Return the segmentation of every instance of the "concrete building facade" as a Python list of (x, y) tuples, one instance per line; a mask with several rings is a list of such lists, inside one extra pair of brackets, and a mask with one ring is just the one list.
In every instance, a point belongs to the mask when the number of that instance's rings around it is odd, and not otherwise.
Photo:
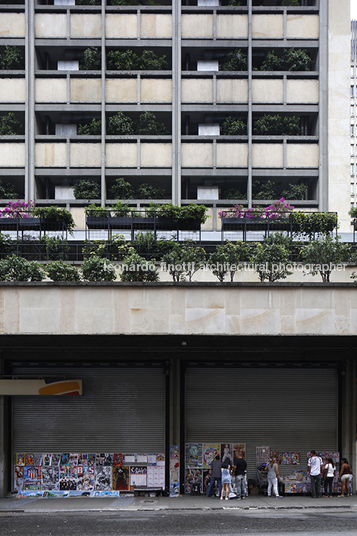
[[(0, 97), (3, 113), (12, 113), (24, 129), (24, 134), (2, 136), (0, 146), (0, 178), (16, 187), (20, 198), (42, 205), (60, 204), (70, 207), (80, 230), (85, 226), (83, 207), (89, 200), (73, 200), (73, 185), (81, 179), (92, 179), (101, 187), (97, 204), (112, 203), (110, 190), (120, 176), (137, 192), (142, 183), (163, 190), (162, 199), (179, 205), (195, 201), (210, 206), (210, 218), (204, 227), (208, 234), (220, 230), (219, 210), (236, 202), (246, 206), (267, 205), (291, 188), (301, 185), (302, 197), (290, 201), (303, 210), (338, 212), (341, 232), (350, 232), (349, 117), (350, 28), (348, 0), (303, 0), (296, 6), (273, 0), (248, 0), (236, 6), (205, 0), (169, 3), (163, 0), (157, 5), (74, 4), (72, 0), (30, 1), (0, 5), (0, 54), (5, 55), (8, 44), (20, 48), (25, 68), (0, 70)], [(14, 468), (17, 453), (100, 452), (166, 453), (166, 485), (170, 483), (170, 446), (180, 446), (180, 492), (185, 492), (185, 443), (245, 443), (251, 479), (255, 477), (255, 448), (267, 444), (275, 451), (299, 451), (304, 469), (309, 449), (341, 453), (356, 462), (356, 305), (354, 284), (317, 285), (301, 282), (272, 286), (246, 282), (230, 285), (207, 284), (161, 284), (4, 284), (0, 291), (1, 379), (82, 379), (84, 397), (0, 396), (0, 494), (15, 491)], [(147, 112), (153, 113), (160, 126), (161, 134), (141, 133), (140, 117)], [(110, 124), (123, 119), (134, 127), (129, 133), (112, 134)], [(80, 134), (94, 119), (100, 127), (99, 133)], [(308, 68), (293, 69), (292, 63), (302, 58)], [(130, 199), (134, 207), (149, 203), (150, 199)], [(271, 134), (270, 124), (279, 123), (279, 131)], [(235, 410), (241, 417), (232, 425)]]
[[(1, 5), (0, 46), (13, 45), (20, 48), (26, 70), (2, 70), (0, 100), (4, 111), (13, 112), (24, 128), (25, 135), (4, 137), (0, 146), (1, 178), (15, 186), (20, 198), (35, 200), (39, 204), (67, 204), (74, 208), (85, 203), (73, 199), (73, 185), (81, 179), (91, 179), (99, 184), (102, 204), (111, 198), (111, 187), (120, 176), (133, 186), (135, 198), (142, 183), (159, 189), (164, 200), (179, 204), (197, 200), (213, 207), (207, 229), (214, 230), (220, 225), (216, 217), (218, 209), (238, 201), (244, 205), (267, 204), (298, 185), (306, 185), (300, 198), (292, 200), (295, 206), (310, 210), (338, 212), (342, 231), (351, 232), (348, 211), (350, 204), (348, 162), (348, 110), (349, 42), (350, 38), (349, 1), (305, 0), (295, 6), (269, 0), (240, 2), (240, 6), (231, 6), (226, 2), (160, 2), (156, 5), (118, 5), (108, 2), (75, 5), (73, 1), (30, 1)], [(163, 129), (160, 135), (139, 134), (138, 125), (130, 135), (108, 133), (108, 121), (122, 111), (136, 126), (142, 113), (152, 112)], [(273, 135), (257, 126), (266, 115), (280, 116), (283, 122), (296, 119), (296, 128)], [(114, 55), (129, 50), (137, 57), (138, 64), (129, 63), (126, 71), (118, 61), (119, 70), (115, 69)], [(305, 53), (306, 67), (293, 67), (285, 57), (293, 50)], [(79, 125), (88, 125), (93, 119), (101, 123), (95, 135), (80, 135)], [(80, 229), (84, 227), (82, 212), (73, 210)], [(83, 63), (89, 49), (97, 62)], [(229, 121), (239, 122), (241, 130), (231, 130)], [(157, 61), (145, 62), (145, 55), (153, 53)], [(133, 206), (142, 204), (140, 197)]]

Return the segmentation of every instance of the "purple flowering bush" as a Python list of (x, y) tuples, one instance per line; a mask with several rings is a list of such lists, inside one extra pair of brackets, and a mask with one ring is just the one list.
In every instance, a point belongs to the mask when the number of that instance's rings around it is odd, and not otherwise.
[(28, 203), (19, 200), (15, 202), (10, 201), (6, 207), (0, 210), (0, 217), (7, 218), (28, 218), (32, 211), (34, 205), (31, 201)]
[(219, 212), (219, 218), (254, 218), (259, 219), (282, 218), (288, 218), (293, 211), (294, 207), (287, 203), (283, 197), (279, 200), (274, 202), (270, 205), (265, 208), (261, 207), (246, 208), (241, 205), (236, 205), (233, 207), (223, 211)]

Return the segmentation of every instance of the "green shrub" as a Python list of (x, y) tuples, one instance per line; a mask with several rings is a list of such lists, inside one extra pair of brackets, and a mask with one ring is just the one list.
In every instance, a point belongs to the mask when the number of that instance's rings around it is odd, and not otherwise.
[(258, 135), (300, 135), (300, 118), (295, 116), (287, 117), (282, 118), (279, 114), (266, 114), (254, 122), (253, 129), (253, 134)]
[(223, 191), (222, 196), (223, 199), (231, 200), (246, 199), (247, 199), (247, 193), (242, 191), (241, 189), (232, 189), (234, 188)]
[(309, 71), (311, 68), (312, 60), (306, 51), (302, 49), (295, 49), (293, 46), (289, 49), (285, 49), (282, 58), (282, 70), (291, 71)]
[(283, 190), (281, 196), (288, 200), (304, 200), (307, 189), (307, 186), (304, 184), (291, 184), (290, 182), (287, 189)]
[(151, 185), (146, 183), (142, 183), (137, 190), (135, 198), (140, 199), (160, 199), (164, 198), (164, 191), (163, 189), (158, 187), (156, 188)]
[(94, 255), (83, 261), (82, 272), (84, 280), (93, 282), (94, 281), (114, 281), (116, 277), (115, 265), (105, 258), (99, 257)]
[(101, 135), (101, 121), (99, 118), (98, 120), (94, 119), (89, 123), (85, 124), (79, 124), (78, 127), (78, 132), (77, 130), (78, 135)]
[(20, 48), (14, 45), (6, 45), (3, 53), (0, 59), (0, 68), (3, 70), (22, 70), (25, 68), (25, 64), (24, 60), (23, 55)]
[(205, 250), (191, 241), (187, 241), (181, 245), (176, 243), (170, 252), (163, 256), (162, 262), (166, 264), (166, 269), (170, 274), (175, 282), (184, 281), (188, 278), (191, 283), (194, 274), (205, 264), (206, 256)]
[(82, 251), (84, 258), (87, 258), (93, 256), (107, 258), (111, 260), (115, 260), (120, 261), (132, 251), (133, 251), (129, 244), (125, 240), (124, 235), (114, 234), (107, 240), (95, 240), (91, 241), (87, 240), (84, 245)]
[(101, 70), (101, 51), (100, 47), (91, 46), (84, 50), (83, 58), (80, 62), (80, 70)]
[(284, 6), (299, 6), (300, 4), (300, 0), (282, 0), (281, 3)]
[(181, 207), (177, 205), (170, 203), (159, 205), (151, 202), (149, 207), (145, 209), (146, 216), (153, 217), (155, 213), (157, 217), (168, 218), (168, 219), (179, 222), (179, 221), (183, 222), (198, 221), (201, 223), (204, 223), (208, 217), (207, 214), (207, 208), (206, 206), (193, 203)]
[(42, 247), (42, 253), (43, 251), (47, 260), (57, 260), (58, 258), (65, 259), (67, 258), (67, 254), (70, 249), (70, 247), (67, 241), (58, 236), (52, 237), (45, 235), (40, 238), (40, 243)]
[(247, 71), (247, 56), (241, 49), (237, 49), (227, 54), (220, 67), (220, 70), (225, 71)]
[(143, 113), (139, 116), (139, 120), (137, 124), (136, 131), (137, 129), (137, 134), (142, 135), (163, 135), (168, 134), (164, 124), (158, 122), (154, 113), (148, 111)]
[(310, 241), (308, 245), (303, 246), (300, 252), (300, 257), (302, 261), (307, 267), (307, 272), (303, 275), (310, 274), (315, 275), (319, 273), (321, 275), (323, 282), (329, 282), (333, 266), (345, 262), (349, 259), (351, 252), (351, 245), (349, 244), (340, 242), (341, 237), (337, 236), (334, 238), (327, 234), (324, 238)]
[(119, 201), (115, 203), (115, 204), (112, 208), (111, 212), (113, 216), (118, 217), (126, 217), (130, 215), (131, 213), (131, 209), (129, 205), (121, 202), (122, 201)]
[(152, 50), (144, 50), (141, 55), (139, 59), (139, 70), (164, 70), (168, 69), (168, 63), (165, 55), (161, 56), (157, 56)]
[(10, 112), (0, 117), (0, 136), (9, 135), (24, 135), (24, 127), (15, 117), (14, 112)]
[(273, 50), (268, 52), (265, 59), (260, 68), (263, 71), (309, 71), (311, 68), (312, 60), (306, 51), (302, 49), (296, 49), (292, 47), (289, 49), (284, 49), (282, 56), (280, 57), (275, 54)]
[(139, 59), (138, 55), (131, 50), (129, 49), (124, 51), (116, 50), (112, 50), (107, 53), (107, 66), (108, 70), (138, 70)]
[(124, 114), (121, 110), (114, 115), (109, 118), (107, 124), (107, 135), (130, 135), (134, 134), (134, 123), (132, 119)]
[(155, 236), (153, 232), (145, 232), (139, 231), (135, 236), (133, 243), (133, 247), (136, 253), (141, 256), (148, 260), (153, 259), (157, 260), (161, 260), (163, 256), (169, 252), (175, 245), (174, 241), (163, 239), (155, 239)]
[(76, 5), (101, 5), (101, 0), (76, 0)]
[(75, 223), (72, 214), (67, 209), (56, 206), (50, 206), (48, 207), (35, 207), (33, 210), (33, 215), (35, 218), (48, 219), (52, 219), (60, 222), (64, 221), (68, 232), (72, 233), (72, 232), (75, 227)]
[(81, 180), (74, 185), (74, 195), (75, 199), (99, 199), (101, 196), (101, 187), (99, 183), (95, 181), (87, 180)]
[(12, 184), (8, 183), (3, 183), (2, 179), (1, 181), (0, 179), (0, 199), (16, 199), (18, 198), (18, 194), (15, 190)]
[(267, 281), (271, 283), (284, 279), (291, 274), (287, 267), (289, 264), (289, 250), (286, 245), (271, 240), (265, 239), (263, 243), (257, 243), (254, 251), (251, 257), (251, 264), (255, 271), (258, 275), (261, 282)]
[(159, 281), (159, 275), (154, 263), (145, 259), (139, 255), (136, 252), (123, 259), (123, 262), (121, 267), (120, 278), (122, 281), (131, 282), (154, 282)]
[(233, 282), (235, 273), (239, 270), (243, 262), (248, 261), (250, 248), (248, 243), (244, 242), (237, 242), (236, 244), (226, 241), (225, 245), (218, 245), (213, 253), (211, 253), (208, 259), (208, 263), (213, 274), (217, 277), (220, 282), (224, 281), (226, 274), (229, 274), (231, 282)]
[(50, 263), (46, 266), (46, 271), (49, 278), (53, 281), (57, 282), (61, 281), (72, 282), (80, 281), (80, 274), (78, 270), (75, 266), (67, 264), (61, 260), (57, 260)]
[(93, 203), (85, 207), (85, 212), (86, 216), (91, 217), (108, 217), (110, 209), (109, 207), (104, 207), (98, 206)]
[(276, 184), (270, 180), (265, 181), (267, 182), (254, 181), (253, 186), (253, 198), (259, 200), (269, 200), (276, 199), (277, 195), (276, 188)]
[(0, 261), (0, 281), (41, 281), (45, 278), (45, 273), (40, 264), (35, 261), (28, 261), (22, 257), (19, 257), (14, 254), (5, 258)]
[(111, 199), (135, 199), (134, 189), (130, 183), (123, 178), (116, 178), (114, 184), (114, 185), (110, 187), (108, 192)]
[(247, 127), (245, 123), (241, 120), (239, 119), (234, 119), (234, 118), (230, 116), (228, 117), (227, 117), (222, 125), (221, 130), (221, 134), (224, 135), (246, 135), (247, 133)]

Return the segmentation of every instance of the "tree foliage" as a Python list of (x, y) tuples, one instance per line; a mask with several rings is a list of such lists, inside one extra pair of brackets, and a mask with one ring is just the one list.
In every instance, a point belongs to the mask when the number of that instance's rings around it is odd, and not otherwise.
[(254, 270), (258, 275), (261, 282), (268, 281), (269, 283), (273, 283), (279, 280), (285, 279), (293, 273), (288, 270), (289, 258), (289, 249), (283, 239), (277, 233), (266, 239), (261, 243), (257, 243), (250, 260), (252, 266)]
[(258, 135), (300, 135), (300, 118), (296, 116), (288, 116), (282, 117), (278, 114), (266, 114), (255, 121), (253, 127), (253, 134)]
[(285, 48), (281, 56), (275, 54), (274, 50), (268, 51), (265, 59), (260, 68), (263, 71), (309, 71), (311, 68), (312, 60), (306, 51), (302, 49), (296, 49), (292, 46), (289, 50)]
[(114, 184), (109, 189), (109, 195), (111, 199), (134, 199), (135, 194), (134, 189), (130, 183), (123, 178), (121, 176), (120, 178), (116, 178)]
[(200, 269), (205, 262), (206, 256), (205, 250), (201, 246), (197, 246), (193, 241), (187, 241), (182, 244), (175, 244), (171, 251), (163, 256), (162, 261), (166, 264), (166, 268), (169, 272), (175, 282), (184, 281), (188, 278), (191, 283), (194, 274)]
[(78, 135), (101, 135), (101, 121), (102, 120), (93, 118), (91, 122), (84, 124), (79, 124), (78, 127)]
[(82, 267), (82, 272), (84, 280), (93, 282), (96, 281), (114, 281), (116, 278), (116, 274), (115, 265), (105, 258), (100, 257), (93, 255), (88, 258), (84, 260)]
[(0, 281), (41, 281), (45, 278), (45, 273), (40, 264), (35, 261), (29, 261), (22, 257), (19, 257), (14, 254), (5, 258), (0, 261)]
[(137, 124), (136, 129), (137, 134), (142, 135), (164, 135), (168, 133), (164, 124), (159, 122), (153, 112), (147, 111), (139, 115), (139, 120)]
[(77, 199), (99, 199), (101, 196), (101, 187), (99, 183), (95, 181), (89, 180), (81, 180), (74, 185), (74, 197)]
[(336, 265), (340, 264), (347, 261), (351, 253), (351, 248), (350, 244), (340, 242), (341, 237), (337, 236), (333, 239), (329, 234), (323, 238), (312, 240), (306, 245), (301, 248), (300, 253), (300, 259), (306, 267), (305, 275), (310, 274), (315, 275), (319, 273), (321, 275), (323, 282), (329, 282), (331, 273)]
[(8, 113), (0, 117), (0, 136), (9, 135), (24, 135), (24, 127), (16, 118), (13, 112), (8, 112)]
[(18, 196), (18, 194), (11, 183), (4, 183), (1, 179), (0, 181), (0, 199), (16, 199)]
[(129, 256), (124, 258), (122, 263), (120, 275), (120, 280), (128, 282), (154, 282), (159, 281), (159, 276), (157, 268), (155, 266), (154, 262), (148, 260), (142, 257), (136, 252), (132, 252)]
[(225, 119), (225, 120), (222, 125), (221, 130), (221, 134), (224, 135), (246, 135), (247, 133), (247, 127), (243, 120), (238, 119), (234, 119), (234, 118), (230, 116)]
[(135, 197), (138, 199), (160, 199), (164, 198), (164, 191), (163, 189), (158, 187), (154, 187), (151, 185), (147, 183), (142, 183), (137, 189)]
[(80, 62), (80, 70), (101, 70), (101, 51), (100, 47), (91, 46), (84, 50), (83, 58)]
[(125, 50), (110, 50), (107, 54), (107, 65), (109, 70), (164, 70), (168, 68), (168, 63), (165, 55), (159, 57), (153, 50), (144, 50), (140, 56), (130, 49)]
[(250, 246), (245, 242), (238, 242), (234, 244), (228, 241), (223, 245), (218, 245), (213, 253), (211, 253), (208, 259), (208, 263), (211, 271), (217, 277), (220, 282), (224, 282), (225, 277), (228, 273), (231, 282), (233, 282), (235, 273), (239, 270), (243, 262), (247, 262), (249, 259)]
[(50, 263), (46, 266), (46, 271), (49, 278), (53, 281), (58, 282), (62, 281), (71, 282), (76, 282), (80, 281), (80, 274), (77, 268), (74, 266), (66, 263), (61, 260), (57, 260)]
[(247, 71), (247, 56), (241, 49), (237, 49), (227, 54), (227, 55), (222, 62), (220, 69), (223, 71)]
[(4, 51), (0, 57), (0, 66), (1, 70), (22, 70), (25, 68), (25, 64), (23, 54), (20, 48), (14, 45), (6, 45)]
[(110, 117), (107, 122), (107, 135), (130, 135), (134, 134), (134, 121), (123, 112), (119, 111), (114, 115)]
[(283, 190), (281, 195), (286, 199), (293, 200), (301, 200), (305, 199), (305, 195), (307, 190), (307, 186), (304, 184), (293, 184), (289, 183), (288, 188), (284, 190)]

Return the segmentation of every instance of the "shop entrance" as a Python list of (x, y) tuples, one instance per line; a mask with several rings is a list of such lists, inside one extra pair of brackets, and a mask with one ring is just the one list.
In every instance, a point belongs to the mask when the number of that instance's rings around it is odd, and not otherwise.
[(323, 452), (338, 452), (338, 369), (318, 366), (306, 368), (280, 366), (266, 367), (190, 367), (186, 368), (185, 391), (185, 443), (218, 445), (227, 444), (244, 445), (248, 471), (248, 479), (257, 479), (257, 447), (269, 447), (270, 452), (285, 453), (285, 460), (280, 467), (280, 475), (290, 475), (294, 471), (307, 471), (307, 453), (312, 449)]

